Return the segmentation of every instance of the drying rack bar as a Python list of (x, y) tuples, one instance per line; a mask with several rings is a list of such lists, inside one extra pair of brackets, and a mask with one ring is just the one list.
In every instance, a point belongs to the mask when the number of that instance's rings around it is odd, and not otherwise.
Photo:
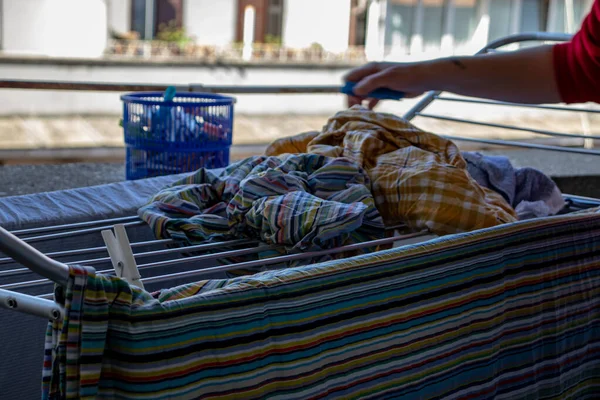
[[(250, 239), (238, 239), (224, 242), (207, 242), (189, 246), (134, 253), (136, 259), (162, 255), (211, 250), (222, 247), (253, 246), (260, 242)], [(125, 217), (107, 220), (98, 220), (79, 223), (44, 227), (48, 230), (60, 229), (77, 228), (82, 226), (99, 225), (108, 222), (134, 221), (138, 216)], [(91, 254), (99, 252), (106, 252), (106, 246), (83, 249), (70, 250), (47, 253), (47, 257), (62, 257)], [(565, 199), (570, 200), (574, 208), (583, 209), (600, 205), (599, 200), (580, 196), (564, 195)], [(11, 289), (37, 287), (50, 284), (51, 280), (43, 279), (37, 279), (0, 286), (0, 288)], [(217, 252), (219, 253), (207, 254), (184, 258), (188, 261), (205, 261), (229, 257), (241, 254), (228, 252)], [(160, 239), (148, 241), (131, 243), (132, 248), (160, 245), (175, 243), (174, 239)], [(83, 259), (72, 262), (81, 265), (96, 265), (110, 262), (110, 256), (92, 259)], [(0, 277), (24, 275), (33, 272), (28, 268), (16, 268), (8, 270), (0, 271)], [(140, 265), (141, 269), (172, 264), (182, 261), (172, 260), (159, 263), (153, 263)], [(550, 146), (526, 144), (515, 141), (514, 146), (526, 146), (536, 148), (548, 149)], [(566, 149), (558, 147), (553, 149), (559, 151), (588, 152), (584, 149)], [(15, 262), (11, 257), (0, 258), (0, 265)], [(232, 250), (236, 252), (242, 251), (248, 254), (260, 251), (256, 248), (248, 249)], [(403, 223), (398, 225), (385, 228), (389, 231), (400, 228), (407, 228)], [(98, 272), (109, 274), (114, 273), (113, 269), (106, 269)], [(453, 138), (457, 140), (475, 140), (471, 138)], [(480, 141), (498, 143), (491, 140), (482, 139)], [(73, 234), (79, 234), (82, 230), (74, 230)], [(511, 142), (502, 141), (503, 144), (510, 144)]]
[(598, 199), (584, 196), (576, 195), (567, 195), (566, 198), (573, 201), (583, 203), (584, 205), (588, 205), (591, 207), (595, 207), (600, 206), (600, 200)]
[[(213, 253), (187, 257), (184, 259), (175, 259), (164, 261), (138, 265), (138, 270), (142, 271), (154, 268), (171, 265), (175, 265), (184, 261), (209, 261), (244, 255), (257, 254), (263, 251), (274, 250), (283, 247), (280, 245), (263, 245), (261, 246), (223, 251)], [(191, 246), (174, 249), (160, 250), (156, 252), (146, 253), (146, 256), (153, 255), (159, 255), (168, 253), (198, 251), (198, 249), (206, 249), (218, 248), (231, 245), (231, 241), (214, 243), (202, 244), (195, 248)], [(0, 289), (10, 290), (19, 289), (28, 289), (47, 285), (52, 282), (48, 279), (39, 279), (0, 285)], [(383, 239), (381, 243), (376, 241), (364, 242), (351, 245), (353, 249), (357, 249), (375, 246), (389, 243), (414, 236), (392, 236), (394, 237)], [(314, 257), (318, 253), (322, 255), (339, 253), (339, 248), (325, 250), (318, 252), (308, 252), (296, 254), (290, 260), (294, 260)], [(277, 259), (277, 262), (286, 261), (276, 257), (260, 260), (260, 265), (271, 264), (271, 260)], [(114, 274), (114, 269), (96, 271), (100, 274)], [(4, 271), (8, 273), (16, 273), (27, 272), (21, 269)], [(84, 261), (78, 261), (73, 264), (86, 265)], [(257, 241), (245, 244), (261, 243)], [(240, 239), (239, 245), (245, 239)], [(139, 252), (133, 256), (138, 257)]]
[(47, 232), (57, 231), (69, 229), (89, 227), (96, 225), (105, 224), (119, 224), (127, 222), (133, 222), (140, 219), (136, 216), (129, 216), (127, 217), (122, 217), (103, 220), (96, 220), (76, 223), (56, 225), (45, 227), (34, 228), (18, 230), (11, 231), (12, 234), (17, 236), (42, 233)]
[[(533, 32), (529, 33), (521, 33), (507, 36), (489, 43), (476, 53), (476, 55), (482, 55), (498, 49), (499, 48), (511, 44), (531, 41), (552, 43), (569, 41), (573, 36), (570, 34), (545, 32)], [(411, 121), (415, 116), (427, 107), (436, 99), (441, 97), (442, 91), (430, 91), (422, 99), (403, 115), (404, 118)]]
[(555, 111), (562, 111), (579, 112), (596, 114), (600, 114), (600, 109), (596, 109), (588, 108), (559, 106), (518, 103), (495, 101), (472, 98), (463, 98), (440, 95), (435, 97), (435, 100), (458, 102), (477, 104), (486, 105), (519, 107), (537, 109)]
[[(435, 100), (452, 101), (481, 104), (524, 107), (560, 111), (565, 111), (591, 113), (600, 113), (600, 109), (590, 109), (578, 107), (572, 107), (516, 103), (444, 96), (442, 91), (430, 91), (416, 104), (402, 116), (410, 121), (418, 116), (452, 122), (474, 124), (482, 126), (513, 130), (517, 130), (552, 136), (574, 138), (595, 139), (599, 137), (588, 135), (574, 135), (535, 129), (523, 128), (507, 125), (486, 123), (442, 116), (422, 112)], [(564, 147), (513, 141), (465, 137), (449, 135), (439, 135), (450, 140), (483, 143), (492, 145), (516, 147), (590, 155), (600, 155), (600, 151), (586, 148)], [(569, 41), (573, 35), (560, 33), (534, 32), (511, 35), (489, 43), (479, 51), (475, 55), (486, 54), (506, 45), (530, 41), (550, 43)]]
[[(365, 242), (339, 247), (332, 249), (272, 257), (259, 260), (219, 266), (213, 267), (201, 268), (196, 270), (167, 275), (164, 275), (140, 279), (144, 283), (158, 283), (166, 281), (173, 278), (192, 277), (196, 277), (216, 272), (222, 272), (237, 269), (257, 267), (274, 264), (278, 264), (283, 262), (300, 260), (304, 258), (317, 257), (348, 251), (357, 250), (366, 247), (380, 246), (417, 237), (425, 237), (431, 234), (426, 231), (418, 232)], [(137, 266), (141, 269), (159, 267), (165, 264), (157, 263)], [(36, 296), (40, 298), (47, 299), (52, 298), (52, 293)], [(99, 271), (99, 273), (114, 272), (110, 270), (106, 271)], [(186, 259), (192, 259), (192, 257)]]
[(564, 133), (523, 127), (519, 127), (510, 125), (483, 122), (459, 118), (437, 115), (418, 112), (415, 116), (426, 118), (442, 120), (451, 122), (462, 123), (481, 126), (528, 132), (543, 135), (557, 137), (575, 138), (592, 139), (600, 139), (600, 136)]
[(0, 307), (3, 308), (49, 319), (50, 320), (61, 320), (64, 315), (64, 310), (53, 301), (41, 297), (37, 297), (15, 292), (0, 289)]
[[(238, 239), (225, 242), (216, 242), (182, 247), (160, 250), (138, 253), (134, 253), (135, 258), (142, 258), (163, 255), (213, 249), (233, 246), (252, 245), (259, 244), (258, 240)], [(108, 263), (111, 261), (110, 257), (104, 257), (102, 258), (84, 260), (80, 260), (73, 262), (75, 264), (86, 265), (90, 266), (104, 263)], [(0, 271), (0, 278), (3, 277), (20, 275), (32, 272), (27, 268), (18, 268), (2, 271)], [(101, 249), (106, 251), (106, 247), (96, 247), (98, 248), (86, 249), (84, 250), (94, 250)], [(9, 257), (5, 259), (12, 261)], [(46, 254), (51, 257), (51, 253)]]
[[(397, 241), (416, 237), (429, 235), (428, 231), (422, 231), (414, 233), (369, 241), (339, 247), (325, 250), (303, 253), (272, 257), (260, 260), (239, 263), (205, 268), (196, 270), (182, 272), (142, 279), (144, 283), (152, 283), (168, 281), (174, 278), (183, 278), (196, 277), (216, 272), (224, 272), (232, 270), (250, 268), (276, 264), (308, 258), (316, 257), (320, 257), (343, 252), (357, 250), (367, 247), (372, 247), (391, 244)], [(159, 267), (167, 264), (158, 261), (157, 263), (147, 264), (139, 267)]]
[[(163, 255), (190, 252), (204, 250), (209, 250), (233, 246), (250, 245), (261, 243), (257, 240), (238, 239), (224, 242), (214, 242), (168, 249), (151, 251), (138, 253), (134, 253), (135, 258), (144, 258)], [(95, 265), (109, 262), (111, 261), (110, 257), (105, 257), (101, 258), (77, 261), (73, 263), (84, 265)], [(0, 276), (2, 276), (1, 271)]]
[[(102, 252), (107, 252), (106, 246), (101, 246), (92, 248), (78, 249), (68, 250), (46, 253), (47, 256), (55, 258), (64, 257), (87, 254), (92, 254)], [(175, 243), (173, 239), (159, 239), (155, 240), (140, 242), (136, 242), (130, 244), (132, 248), (152, 246), (159, 245)], [(8, 257), (0, 258), (0, 265), (7, 264), (14, 262), (14, 260)]]
[[(93, 233), (103, 231), (101, 230), (111, 229), (114, 225), (106, 225), (97, 227), (65, 232), (36, 236), (27, 237), (22, 239), (24, 242), (30, 243), (50, 240), (67, 237), (76, 236), (83, 234)], [(122, 224), (126, 227), (140, 226), (146, 224), (142, 221), (138, 221), (136, 222), (129, 222)]]
[(12, 234), (0, 226), (0, 249), (2, 252), (33, 271), (60, 285), (66, 285), (69, 277), (69, 269), (67, 265), (56, 261), (48, 257)]
[(450, 135), (440, 135), (440, 136), (453, 141), (464, 141), (489, 144), (501, 146), (518, 147), (542, 150), (555, 151), (560, 152), (593, 155), (600, 155), (600, 151), (583, 148), (572, 147), (565, 147), (546, 145), (522, 142), (502, 140), (463, 137)]
[[(0, 227), (0, 249), (8, 255), (27, 266), (33, 271), (48, 278), (35, 281), (4, 285), (0, 288), (0, 307), (17, 311), (53, 320), (60, 320), (65, 312), (54, 302), (48, 299), (51, 295), (33, 296), (7, 290), (26, 287), (30, 288), (32, 283), (41, 284), (51, 283), (48, 279), (65, 286), (70, 272), (65, 264), (54, 261), (4, 229)], [(324, 250), (280, 256), (259, 260), (212, 267), (142, 279), (143, 283), (153, 283), (180, 277), (195, 277), (216, 272), (222, 272), (237, 269), (269, 265), (308, 258), (325, 256), (342, 252), (390, 244), (405, 239), (429, 235), (427, 231), (368, 241)], [(188, 257), (187, 261), (198, 261), (251, 254), (280, 247), (273, 245), (264, 245), (253, 248), (248, 248), (198, 256)], [(181, 260), (167, 261), (147, 264), (138, 266), (140, 270), (149, 269), (181, 262)], [(115, 270), (98, 271), (98, 273), (111, 273)], [(191, 248), (183, 248), (189, 251)]]
[[(283, 263), (284, 262), (300, 260), (306, 258), (317, 257), (334, 254), (346, 251), (358, 250), (367, 247), (372, 247), (390, 244), (417, 237), (426, 237), (431, 234), (427, 231), (422, 231), (403, 235), (397, 235), (392, 237), (359, 243), (336, 248), (319, 251), (310, 252), (279, 256), (252, 261), (219, 266), (202, 268), (196, 270), (140, 279), (144, 283), (158, 283), (167, 281), (173, 278), (192, 277), (196, 277), (216, 272), (222, 272), (232, 270)], [(159, 262), (137, 266), (141, 270), (164, 266), (165, 263)], [(186, 260), (206, 260), (205, 256), (187, 257)], [(37, 297), (48, 299), (52, 298), (52, 294), (37, 295)], [(211, 258), (223, 258), (224, 253), (207, 255), (206, 256), (212, 256), (219, 255)], [(109, 273), (114, 272), (114, 270), (104, 270), (97, 273)], [(260, 251), (264, 250), (268, 246), (264, 246)]]

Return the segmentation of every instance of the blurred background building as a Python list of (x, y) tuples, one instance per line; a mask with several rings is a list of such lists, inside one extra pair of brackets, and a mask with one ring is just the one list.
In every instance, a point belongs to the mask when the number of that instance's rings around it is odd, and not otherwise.
[(237, 46), (263, 44), (263, 50), (255, 49), (250, 58), (266, 57), (264, 48), (311, 49), (338, 55), (350, 51), (374, 59), (437, 56), (441, 54), (470, 54), (489, 41), (514, 33), (533, 31), (574, 32), (594, 0), (0, 0), (0, 50), (5, 53), (65, 57), (101, 57), (108, 54), (150, 56), (160, 51), (142, 46), (156, 40), (156, 47), (165, 42), (178, 44), (178, 51), (167, 52), (162, 55), (207, 57)]

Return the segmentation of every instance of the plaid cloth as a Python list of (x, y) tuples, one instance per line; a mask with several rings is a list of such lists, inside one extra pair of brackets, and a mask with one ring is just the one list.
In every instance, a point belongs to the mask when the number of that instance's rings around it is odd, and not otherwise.
[(318, 154), (331, 157), (346, 157), (360, 164), (369, 174), (372, 184), (372, 190), (377, 206), (387, 225), (405, 223), (414, 230), (428, 229), (432, 232), (440, 235), (468, 231), (516, 221), (518, 216), (508, 203), (496, 192), (480, 186), (468, 173), (466, 163), (455, 144), (434, 134), (420, 130), (405, 120), (393, 115), (375, 112), (356, 106), (348, 110), (340, 112), (330, 119), (321, 132), (309, 132), (275, 141), (266, 149), (266, 154), (271, 156), (289, 153), (303, 153)]
[[(260, 156), (248, 158), (219, 171), (201, 169), (176, 182), (155, 195), (148, 204), (138, 210), (139, 216), (149, 224), (157, 238), (172, 238), (192, 243), (210, 239), (259, 238), (266, 243), (284, 245), (287, 249), (265, 252), (260, 256), (278, 255), (286, 252), (313, 251), (376, 239), (384, 236), (384, 225), (371, 194), (368, 175), (355, 163), (347, 159), (336, 159), (314, 154), (302, 154), (277, 157)], [(230, 261), (244, 261), (248, 258), (237, 258)]]

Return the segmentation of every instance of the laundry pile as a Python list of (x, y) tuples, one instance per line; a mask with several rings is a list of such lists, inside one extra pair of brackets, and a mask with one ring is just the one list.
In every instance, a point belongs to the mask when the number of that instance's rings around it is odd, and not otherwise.
[(248, 158), (221, 170), (201, 169), (156, 194), (149, 204), (139, 210), (139, 216), (151, 226), (156, 237), (180, 239), (192, 243), (209, 239), (250, 238), (259, 238), (266, 243), (283, 245), (287, 248), (283, 253), (320, 250), (379, 238), (383, 237), (385, 227), (370, 190), (369, 176), (355, 163), (345, 158), (332, 158), (314, 154), (290, 154), (279, 157), (259, 156)]
[(469, 175), (466, 163), (455, 143), (434, 134), (422, 131), (403, 119), (393, 115), (371, 111), (360, 107), (340, 112), (330, 119), (321, 132), (310, 132), (276, 141), (267, 149), (266, 154), (275, 155), (298, 152), (348, 158), (363, 167), (371, 178), (373, 194), (378, 208), (386, 224), (392, 225), (402, 223), (407, 224), (413, 230), (427, 229), (431, 232), (440, 235), (474, 230), (514, 221), (518, 218), (511, 206), (497, 193), (481, 186)]
[(244, 237), (259, 238), (267, 243), (285, 245), (288, 252), (317, 250), (382, 237), (385, 226), (406, 225), (410, 231), (427, 230), (438, 235), (476, 230), (528, 218), (554, 214), (563, 207), (562, 196), (552, 181), (540, 172), (530, 169), (514, 169), (506, 157), (485, 157), (478, 153), (461, 153), (453, 142), (431, 133), (420, 130), (402, 118), (356, 106), (332, 116), (320, 132), (309, 132), (277, 140), (268, 147), (264, 156), (251, 157), (220, 170), (201, 169), (160, 192), (139, 210), (139, 216), (151, 226), (157, 238), (175, 238), (190, 242)]

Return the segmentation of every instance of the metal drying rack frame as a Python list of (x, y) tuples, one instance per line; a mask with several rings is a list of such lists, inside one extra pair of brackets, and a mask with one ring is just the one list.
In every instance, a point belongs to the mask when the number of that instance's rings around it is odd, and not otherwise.
[[(64, 312), (60, 306), (51, 300), (52, 294), (36, 296), (16, 292), (17, 289), (52, 283), (65, 286), (69, 278), (69, 265), (54, 259), (69, 256), (94, 254), (107, 251), (105, 247), (60, 251), (45, 255), (33, 247), (30, 243), (110, 229), (117, 223), (127, 227), (145, 224), (136, 216), (23, 230), (10, 232), (0, 226), (0, 250), (9, 257), (0, 259), (0, 265), (16, 261), (25, 267), (0, 272), (0, 276), (10, 276), (33, 272), (41, 275), (44, 279), (0, 285), (0, 307), (18, 311), (52, 320), (61, 319)], [(476, 104), (533, 108), (554, 111), (566, 111), (599, 114), (600, 109), (560, 106), (521, 104), (445, 96), (440, 92), (430, 92), (403, 116), (409, 120), (419, 117), (490, 127), (524, 131), (547, 136), (589, 139), (600, 139), (596, 136), (572, 134), (507, 125), (494, 124), (431, 114), (423, 112), (433, 101), (449, 101)], [(142, 279), (142, 282), (158, 282), (177, 277), (197, 277), (208, 273), (273, 264), (370, 247), (400, 243), (404, 240), (427, 237), (427, 232), (407, 234), (320, 251), (286, 255), (255, 261), (211, 267)], [(207, 242), (192, 246), (133, 253), (136, 261), (154, 255), (227, 248), (220, 252), (189, 257), (185, 261), (204, 261), (255, 253), (277, 246), (262, 244), (257, 240), (240, 239), (222, 243)], [(0, 81), (0, 88), (93, 91), (163, 91), (170, 85), (42, 81), (4, 80)], [(339, 93), (340, 86), (209, 86), (197, 84), (175, 86), (178, 91), (238, 94), (302, 94)], [(600, 155), (600, 151), (592, 149), (554, 146), (512, 141), (472, 138), (442, 135), (450, 140), (478, 142), (486, 144), (595, 155)], [(570, 35), (547, 33), (526, 33), (507, 37), (490, 43), (476, 54), (484, 54), (506, 45), (528, 41), (549, 42), (569, 41)], [(577, 196), (565, 195), (570, 200), (572, 211), (600, 206), (600, 200)], [(152, 246), (162, 246), (174, 242), (170, 239), (131, 243), (131, 249)], [(180, 262), (182, 259), (137, 265), (140, 271)], [(76, 264), (90, 266), (108, 261), (109, 257), (79, 260)], [(98, 273), (114, 274), (115, 270), (108, 269)]]

